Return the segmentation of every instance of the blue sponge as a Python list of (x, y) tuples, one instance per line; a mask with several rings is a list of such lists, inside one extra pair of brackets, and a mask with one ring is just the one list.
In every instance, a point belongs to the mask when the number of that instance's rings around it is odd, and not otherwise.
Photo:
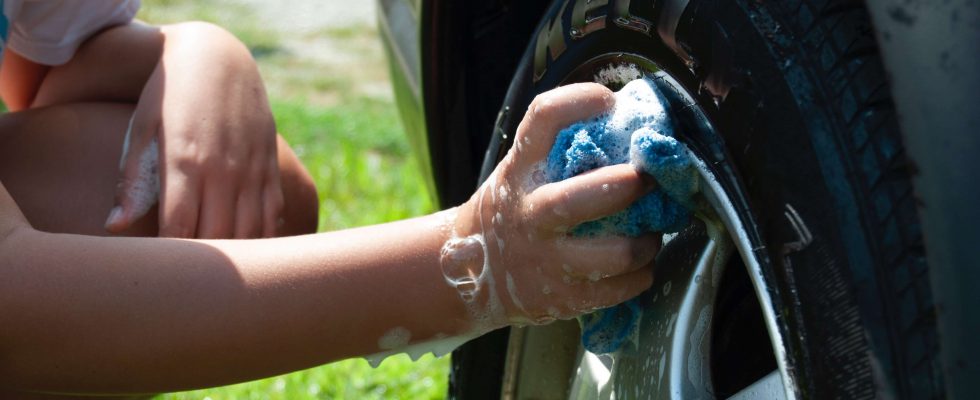
[[(658, 184), (657, 189), (639, 199), (625, 210), (605, 218), (584, 223), (574, 228), (572, 234), (581, 236), (622, 235), (633, 237), (652, 232), (674, 233), (684, 228), (690, 221), (694, 195), (699, 189), (698, 173), (684, 146), (673, 137), (674, 127), (668, 115), (668, 104), (653, 82), (646, 77), (629, 83), (616, 93), (616, 105), (613, 111), (590, 120), (576, 123), (559, 132), (547, 160), (546, 177), (549, 182), (564, 180), (592, 169), (629, 162), (655, 178)], [(592, 353), (601, 354), (615, 351), (636, 334), (642, 310), (638, 301), (634, 299), (622, 304), (581, 317), (583, 346)]]

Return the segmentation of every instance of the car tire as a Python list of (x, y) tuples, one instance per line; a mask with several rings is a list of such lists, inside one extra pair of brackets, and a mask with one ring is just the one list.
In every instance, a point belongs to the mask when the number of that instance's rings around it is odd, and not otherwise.
[[(731, 167), (723, 186), (745, 202), (740, 212), (750, 226), (765, 280), (769, 283), (766, 293), (778, 314), (777, 321), (798, 398), (943, 398), (936, 320), (909, 166), (898, 131), (898, 123), (867, 11), (862, 1), (800, 0), (761, 2), (753, 0), (623, 1), (554, 1), (540, 23), (509, 87), (482, 169), (485, 178), (507, 150), (525, 110), (535, 95), (565, 83), (589, 79), (614, 61), (617, 54), (651, 60), (691, 94), (720, 136), (713, 138), (679, 136), (714, 162)], [(453, 399), (500, 398), (508, 332), (501, 331), (470, 343), (454, 352), (450, 388)], [(804, 242), (800, 237), (801, 226), (811, 237)], [(606, 66), (594, 61), (605, 54)]]

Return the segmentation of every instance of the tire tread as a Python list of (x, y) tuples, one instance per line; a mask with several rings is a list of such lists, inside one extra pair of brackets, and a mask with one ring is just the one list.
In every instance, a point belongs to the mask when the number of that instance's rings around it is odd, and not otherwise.
[[(942, 384), (938, 367), (938, 340), (935, 330), (935, 310), (926, 268), (923, 243), (910, 176), (909, 163), (902, 148), (901, 139), (884, 69), (881, 63), (869, 16), (862, 2), (850, 0), (802, 0), (797, 8), (790, 12), (800, 23), (796, 30), (803, 33), (805, 53), (820, 55), (813, 64), (818, 76), (823, 76), (828, 99), (840, 98), (837, 114), (845, 135), (838, 141), (851, 156), (853, 171), (852, 181), (860, 190), (859, 194), (874, 212), (866, 213), (866, 228), (877, 241), (871, 240), (881, 268), (877, 277), (886, 303), (897, 305), (891, 309), (885, 304), (885, 310), (894, 316), (887, 321), (895, 321), (892, 350), (896, 355), (896, 389), (900, 398), (938, 398), (942, 396)], [(819, 15), (811, 22), (807, 21), (807, 14), (819, 8)]]

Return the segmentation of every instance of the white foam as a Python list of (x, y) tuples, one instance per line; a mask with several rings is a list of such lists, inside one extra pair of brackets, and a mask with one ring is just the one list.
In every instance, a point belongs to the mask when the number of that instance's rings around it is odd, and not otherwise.
[(507, 318), (496, 291), (495, 281), (491, 268), (488, 240), (497, 245), (497, 254), (503, 251), (504, 243), (493, 228), (495, 221), (504, 219), (501, 213), (489, 218), (484, 214), (484, 201), (488, 196), (492, 202), (500, 191), (495, 185), (495, 175), (491, 175), (487, 182), (480, 188), (477, 194), (478, 199), (477, 209), (480, 213), (479, 218), (479, 233), (461, 238), (457, 236), (455, 228), (441, 249), (440, 258), (440, 265), (445, 281), (456, 290), (472, 320), (472, 330), (481, 333), (491, 330), (507, 322)]
[(517, 291), (516, 285), (512, 276), (510, 272), (506, 272), (505, 275), (506, 283), (506, 287), (509, 295), (512, 302), (521, 312), (526, 314), (527, 311), (518, 296)]
[(137, 217), (144, 215), (158, 202), (160, 190), (159, 159), (159, 149), (157, 139), (154, 137), (144, 149), (140, 155), (138, 165), (138, 172), (134, 181), (130, 182), (126, 195), (130, 200), (130, 204), (132, 207), (132, 216)]
[(595, 73), (593, 79), (596, 82), (608, 86), (615, 86), (622, 85), (642, 77), (642, 73), (636, 64), (629, 64), (609, 65)]
[(473, 301), (480, 290), (481, 282), (488, 275), (486, 245), (483, 237), (480, 233), (463, 238), (450, 238), (444, 245), (441, 250), (440, 265), (442, 269), (443, 276), (448, 284), (456, 289), (463, 301)]
[(530, 193), (535, 189), (547, 183), (547, 173), (546, 175), (547, 164), (547, 160), (542, 160), (531, 166), (530, 171), (525, 178), (520, 189), (525, 193)]
[(364, 356), (364, 358), (372, 367), (376, 368), (386, 359), (391, 356), (399, 354), (406, 354), (414, 361), (416, 361), (426, 354), (431, 354), (436, 357), (442, 357), (451, 352), (463, 344), (477, 337), (483, 333), (473, 333), (450, 337), (440, 334), (429, 340), (405, 346), (396, 350), (380, 352), (372, 355)]
[[(142, 150), (138, 159), (136, 176), (126, 183), (124, 196), (129, 199), (130, 215), (135, 219), (144, 215), (158, 202), (160, 190), (159, 157), (159, 150), (158, 139), (154, 136)], [(131, 144), (132, 130), (135, 118), (135, 113), (129, 121), (125, 135), (119, 163), (120, 171), (124, 169), (127, 158), (131, 150)]]
[(501, 201), (506, 203), (508, 201), (509, 197), (509, 192), (506, 185), (502, 185), (498, 187), (498, 195)]
[(640, 79), (629, 81), (620, 91), (615, 93), (616, 103), (607, 121), (603, 141), (610, 144), (605, 150), (610, 159), (618, 161), (629, 160), (630, 141), (634, 132), (646, 126), (653, 125), (658, 127), (666, 127), (667, 113), (659, 96), (648, 81)]
[(378, 342), (378, 348), (384, 350), (391, 350), (400, 348), (405, 346), (409, 343), (411, 336), (411, 332), (407, 329), (403, 327), (395, 327), (382, 335)]

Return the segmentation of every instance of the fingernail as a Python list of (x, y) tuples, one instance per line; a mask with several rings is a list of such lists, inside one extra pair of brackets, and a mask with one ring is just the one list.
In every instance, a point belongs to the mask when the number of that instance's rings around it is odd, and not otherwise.
[(119, 223), (122, 217), (122, 211), (123, 211), (121, 206), (115, 206), (110, 212), (105, 224), (106, 229), (109, 229), (110, 227)]

